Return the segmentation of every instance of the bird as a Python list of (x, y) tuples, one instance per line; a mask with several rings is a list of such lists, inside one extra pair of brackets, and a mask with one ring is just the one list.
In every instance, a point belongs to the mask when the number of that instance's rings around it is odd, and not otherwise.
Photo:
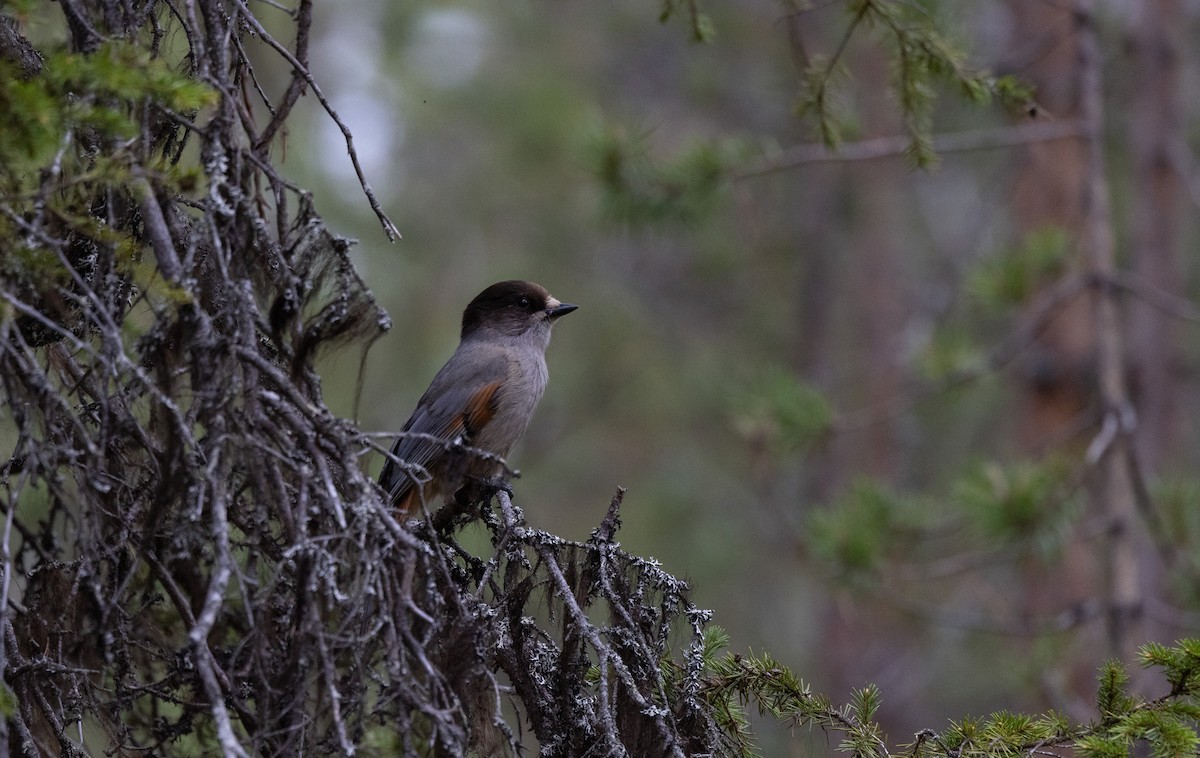
[(394, 508), (402, 515), (412, 514), (421, 504), (434, 505), (440, 499), (449, 499), (470, 479), (485, 480), (500, 473), (503, 460), (524, 433), (549, 381), (545, 355), (555, 321), (579, 307), (554, 298), (544, 287), (528, 281), (508, 280), (488, 286), (466, 306), (462, 318), (460, 344), (445, 365), (438, 371), (403, 428), (377, 481)]

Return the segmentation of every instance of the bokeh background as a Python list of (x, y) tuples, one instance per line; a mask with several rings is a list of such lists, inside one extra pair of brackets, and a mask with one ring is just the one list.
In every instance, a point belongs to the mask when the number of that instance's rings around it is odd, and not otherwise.
[[(529, 278), (581, 309), (559, 324), (548, 356), (552, 381), (535, 421), (511, 462), (523, 472), (515, 491), (531, 525), (582, 540), (599, 521), (617, 485), (627, 487), (621, 544), (693, 582), (695, 599), (730, 633), (733, 650), (771, 653), (837, 702), (868, 681), (883, 688), (882, 720), (897, 741), (950, 719), (1002, 709), (1059, 709), (1087, 719), (1095, 669), (1108, 654), (1104, 592), (1111, 578), (1105, 516), (1091, 504), (1098, 484), (1085, 454), (1098, 429), (1091, 292), (1057, 304), (1056, 317), (1025, 333), (1038, 298), (1080, 265), (1082, 138), (1032, 139), (1016, 127), (1073, 128), (1081, 108), (1080, 32), (1069, 5), (1038, 0), (911, 4), (938, 25), (971, 67), (1017, 77), (1039, 87), (1027, 109), (973, 104), (938, 88), (933, 133), (968, 135), (925, 169), (906, 159), (899, 111), (885, 29), (856, 28), (838, 61), (835, 105), (847, 143), (840, 158), (823, 150), (814, 120), (796, 108), (805, 68), (837, 52), (850, 22), (846, 4), (732, 0), (702, 4), (714, 35), (696, 44), (685, 9), (663, 24), (652, 0), (359, 3), (318, 4), (312, 71), (352, 132), (369, 181), (405, 237), (389, 245), (361, 193), (340, 132), (308, 96), (288, 138), (283, 169), (312, 194), (333, 229), (358, 239), (357, 266), (396, 324), (371, 350), (364, 375), (353, 352), (326, 356), (320, 366), (331, 407), (369, 430), (398, 430), (430, 378), (456, 345), (460, 310), (483, 287), (502, 278)], [(1199, 4), (1190, 0), (1123, 0), (1098, 3), (1104, 148), (1120, 265), (1175, 315), (1123, 295), (1121, 315), (1150, 516), (1136, 525), (1142, 596), (1135, 642), (1195, 634), (1200, 624), (1195, 553), (1200, 505), (1195, 484), (1197, 328), (1184, 298), (1195, 293), (1197, 51)], [(762, 725), (762, 744), (771, 756), (828, 749), (821, 737), (790, 741), (785, 729)], [(621, 192), (613, 172), (642, 192)]]

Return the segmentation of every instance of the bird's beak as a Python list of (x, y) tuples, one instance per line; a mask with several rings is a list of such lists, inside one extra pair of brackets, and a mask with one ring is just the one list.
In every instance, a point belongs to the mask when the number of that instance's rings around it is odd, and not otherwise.
[(546, 313), (548, 318), (552, 321), (577, 309), (577, 305), (566, 303), (562, 303), (555, 299), (551, 298), (547, 304)]

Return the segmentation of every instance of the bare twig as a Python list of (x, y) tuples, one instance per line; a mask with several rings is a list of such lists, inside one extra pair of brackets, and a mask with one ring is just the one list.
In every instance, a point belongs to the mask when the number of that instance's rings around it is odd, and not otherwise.
[(394, 241), (401, 237), (398, 229), (382, 209), (365, 176), (353, 143), (353, 136), (306, 67), (284, 46), (275, 40), (265, 29), (245, 4), (244, 0), (237, 0), (247, 23), (273, 48), (293, 66), (294, 71), (300, 75), (342, 133), (346, 143), (348, 153), (356, 172), (361, 187), (390, 241)]
[(157, 261), (159, 270), (165, 280), (176, 284), (182, 274), (181, 264), (160, 206), (148, 181), (143, 176), (134, 181), (134, 191), (138, 198), (144, 224)]
[[(898, 135), (840, 144), (835, 149), (822, 144), (796, 145), (785, 150), (780, 154), (735, 172), (734, 179), (748, 179), (779, 172), (814, 163), (867, 161), (902, 157), (911, 145), (912, 138), (908, 135)], [(1044, 142), (1081, 138), (1088, 135), (1082, 124), (1072, 121), (1038, 121), (1014, 126), (935, 135), (932, 144), (933, 152), (940, 154), (1010, 148), (1033, 142)]]

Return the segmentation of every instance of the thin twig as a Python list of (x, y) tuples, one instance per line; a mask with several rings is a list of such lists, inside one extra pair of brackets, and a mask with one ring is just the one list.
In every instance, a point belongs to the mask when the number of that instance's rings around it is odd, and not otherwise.
[(390, 241), (395, 241), (401, 237), (398, 229), (382, 209), (365, 176), (353, 143), (353, 136), (306, 67), (300, 63), (288, 49), (279, 43), (269, 34), (242, 0), (237, 0), (238, 5), (247, 21), (263, 39), (292, 65), (295, 71), (299, 72), (326, 112), (342, 132), (350, 158), (354, 167), (361, 187)]
[[(822, 144), (807, 144), (790, 147), (778, 155), (735, 172), (733, 178), (737, 180), (749, 179), (788, 170), (812, 163), (868, 161), (904, 157), (913, 140), (910, 135), (896, 135), (840, 144), (835, 149)], [(1075, 121), (1038, 121), (1015, 126), (940, 134), (933, 137), (932, 148), (935, 153), (942, 154), (1009, 148), (1037, 142), (1048, 142), (1085, 137), (1087, 133), (1083, 126)]]

